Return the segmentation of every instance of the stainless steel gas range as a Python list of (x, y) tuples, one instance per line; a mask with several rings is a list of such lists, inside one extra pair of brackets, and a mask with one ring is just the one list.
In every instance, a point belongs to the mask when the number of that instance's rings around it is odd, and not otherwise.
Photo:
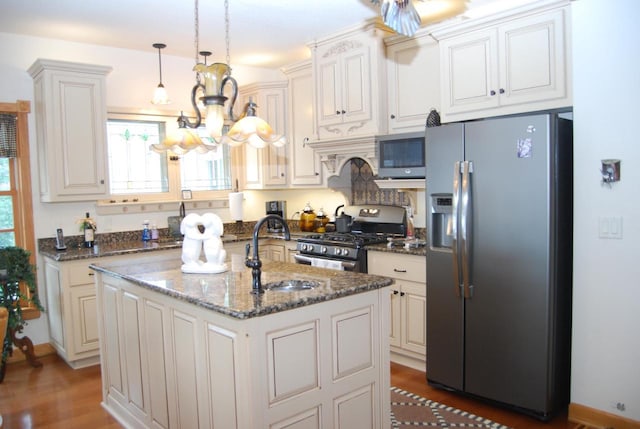
[(348, 232), (335, 232), (311, 234), (298, 239), (295, 257), (297, 263), (327, 268), (366, 273), (367, 269), (366, 245), (388, 242), (388, 237), (406, 237), (407, 223), (406, 211), (403, 207), (378, 205), (358, 205), (344, 207), (344, 216), (351, 218)]

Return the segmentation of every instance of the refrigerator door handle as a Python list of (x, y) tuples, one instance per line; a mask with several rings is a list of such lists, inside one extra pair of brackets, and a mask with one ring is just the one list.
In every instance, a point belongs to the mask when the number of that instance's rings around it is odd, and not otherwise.
[(461, 163), (462, 162), (458, 161), (454, 163), (453, 183), (452, 206), (452, 226), (451, 230), (452, 240), (451, 246), (452, 250), (453, 266), (453, 274), (454, 288), (456, 296), (460, 298), (462, 295), (462, 285), (460, 277), (458, 228), (458, 209), (460, 194), (460, 185)]
[(473, 163), (470, 161), (464, 161), (462, 164), (462, 180), (461, 191), (460, 214), (461, 268), (462, 274), (462, 281), (464, 293), (464, 297), (468, 299), (472, 298), (473, 294), (473, 286), (471, 283), (471, 271), (470, 267), (472, 231), (471, 212), (471, 173), (473, 173)]

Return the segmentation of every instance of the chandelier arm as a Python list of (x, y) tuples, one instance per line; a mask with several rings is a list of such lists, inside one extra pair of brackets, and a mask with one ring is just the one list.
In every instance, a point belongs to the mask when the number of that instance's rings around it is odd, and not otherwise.
[(188, 118), (184, 117), (182, 118), (185, 125), (190, 128), (197, 128), (201, 125), (202, 121), (202, 115), (196, 101), (196, 95), (199, 88), (204, 92), (205, 88), (203, 84), (198, 83), (192, 88), (191, 95), (191, 103), (196, 114), (196, 121), (192, 123)]
[(235, 103), (237, 98), (238, 92), (238, 85), (236, 80), (232, 76), (228, 75), (222, 80), (221, 87), (221, 93), (223, 93), (223, 90), (226, 84), (229, 83), (231, 84), (233, 92), (230, 100), (228, 106), (228, 110), (227, 114), (229, 121), (235, 122), (239, 119), (235, 117), (233, 109)]

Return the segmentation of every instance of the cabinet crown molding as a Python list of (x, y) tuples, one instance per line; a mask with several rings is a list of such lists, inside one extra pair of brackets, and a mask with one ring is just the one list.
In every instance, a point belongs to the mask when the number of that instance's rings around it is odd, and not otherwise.
[(79, 63), (64, 61), (45, 59), (39, 58), (29, 67), (28, 72), (33, 79), (40, 74), (43, 70), (86, 73), (100, 75), (107, 75), (114, 69), (110, 66), (96, 65), (83, 63)]

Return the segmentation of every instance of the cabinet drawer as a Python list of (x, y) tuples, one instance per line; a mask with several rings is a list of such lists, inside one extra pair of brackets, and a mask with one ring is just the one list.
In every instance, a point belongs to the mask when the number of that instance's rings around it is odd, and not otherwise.
[(74, 262), (68, 266), (64, 266), (68, 271), (68, 277), (70, 286), (82, 285), (92, 283), (94, 282), (94, 272), (89, 267), (90, 262), (86, 261), (81, 262)]
[(368, 274), (380, 275), (402, 280), (406, 280), (415, 282), (426, 283), (426, 257), (411, 255), (396, 254), (388, 252), (382, 252), (368, 251)]

